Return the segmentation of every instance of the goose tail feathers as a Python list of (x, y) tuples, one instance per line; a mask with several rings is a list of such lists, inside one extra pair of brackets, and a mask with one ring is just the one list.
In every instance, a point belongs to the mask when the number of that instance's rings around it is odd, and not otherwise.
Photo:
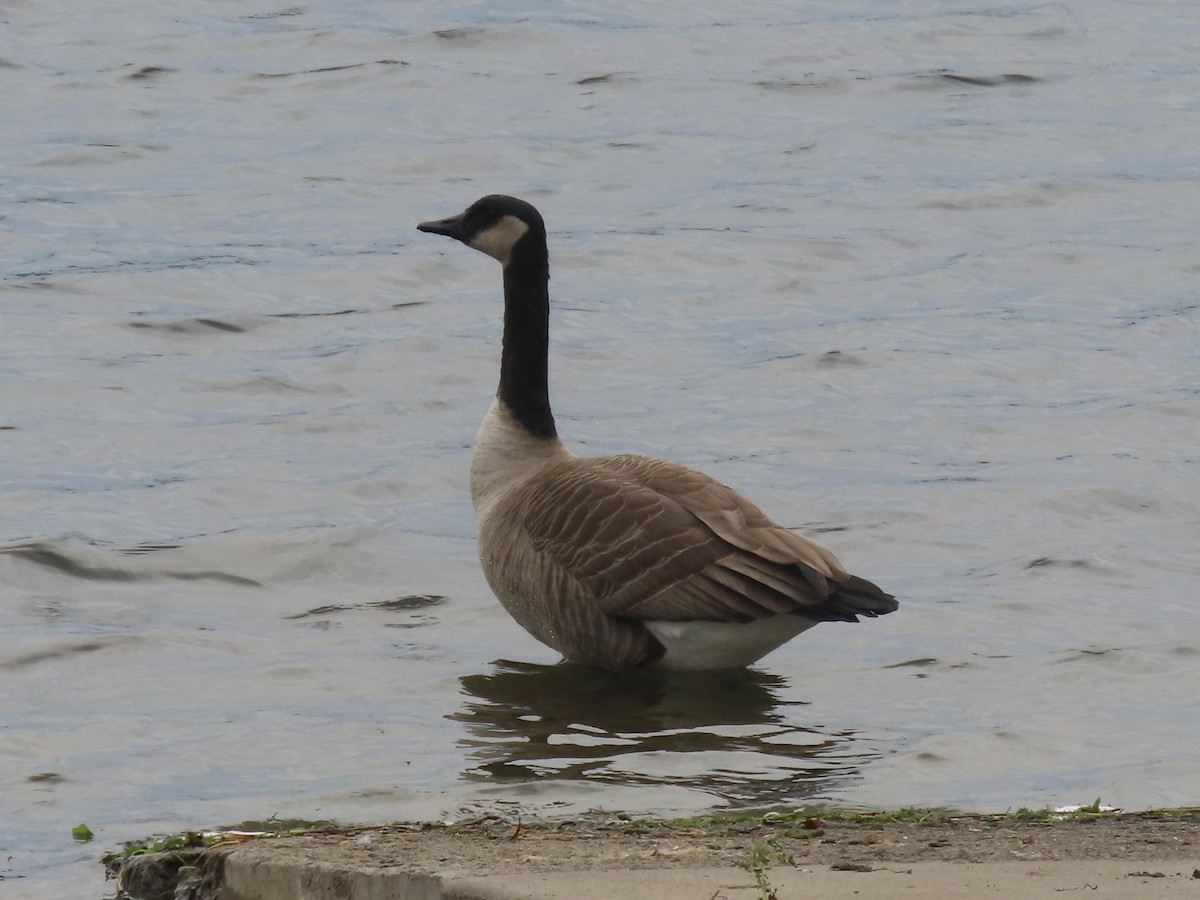
[(815, 606), (798, 612), (805, 617), (815, 618), (819, 621), (840, 621), (857, 622), (859, 616), (876, 617), (888, 614), (898, 609), (898, 603), (894, 596), (884, 591), (872, 582), (857, 576), (851, 575), (844, 579), (829, 584), (834, 590), (825, 601)]

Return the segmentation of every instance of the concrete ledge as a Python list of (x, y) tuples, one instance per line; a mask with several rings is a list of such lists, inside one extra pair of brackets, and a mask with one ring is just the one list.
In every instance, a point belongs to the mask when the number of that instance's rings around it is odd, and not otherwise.
[[(450, 878), (399, 871), (298, 863), (277, 864), (236, 851), (226, 861), (224, 900), (611, 900), (615, 897), (654, 900), (757, 900), (763, 895), (751, 874), (735, 867), (589, 872), (557, 872)], [(1192, 877), (1192, 869), (1166, 863), (1142, 870), (1126, 861), (1076, 861), (968, 863), (922, 862), (876, 869), (870, 872), (805, 869), (777, 866), (765, 872), (771, 889), (780, 900), (813, 897), (829, 900), (894, 900), (906, 897), (923, 900), (960, 900), (964, 897), (990, 896), (1028, 900), (1061, 900), (1065, 896), (1146, 900), (1200, 896), (1200, 880)]]
[(842, 821), (808, 816), (671, 822), (609, 818), (523, 823), (489, 815), (465, 824), (401, 823), (388, 826), (325, 829), (245, 840), (242, 834), (208, 847), (195, 846), (138, 856), (121, 869), (123, 885), (135, 900), (610, 900), (614, 897), (655, 900), (793, 900), (805, 897), (853, 900), (912, 898), (944, 900), (983, 896), (1059, 899), (1074, 896), (1122, 898), (1200, 897), (1200, 810), (1092, 815), (1070, 819), (967, 815), (898, 817), (864, 815)]
[(263, 852), (262, 848), (244, 847), (231, 852), (226, 856), (221, 884), (223, 900), (440, 900), (446, 896), (442, 880), (438, 875), (392, 869), (333, 864), (316, 861), (308, 863), (291, 858), (284, 860), (273, 859), (269, 850)]

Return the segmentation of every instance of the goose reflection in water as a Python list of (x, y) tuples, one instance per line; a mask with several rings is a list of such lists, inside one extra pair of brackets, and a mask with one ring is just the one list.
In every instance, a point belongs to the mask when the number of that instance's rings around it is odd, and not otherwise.
[(498, 660), (492, 673), (468, 675), (460, 679), (466, 699), (460, 711), (448, 717), (465, 724), (469, 735), (459, 741), (475, 763), (463, 776), (479, 783), (508, 784), (571, 780), (590, 785), (667, 786), (703, 791), (717, 799), (741, 806), (801, 802), (856, 777), (859, 768), (881, 753), (853, 733), (796, 724), (790, 712), (807, 704), (781, 698), (789, 683), (782, 677), (752, 670), (680, 673), (661, 670), (615, 673), (564, 663), (546, 666)]

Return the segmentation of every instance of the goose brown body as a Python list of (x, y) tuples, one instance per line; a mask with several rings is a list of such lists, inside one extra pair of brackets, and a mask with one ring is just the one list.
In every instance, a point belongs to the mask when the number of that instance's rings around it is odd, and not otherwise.
[(505, 326), (500, 388), (480, 430), (472, 456), (471, 493), (478, 520), (480, 557), (488, 583), (506, 610), (531, 634), (572, 661), (616, 670), (655, 664), (684, 669), (714, 669), (746, 666), (819, 621), (852, 621), (895, 611), (896, 599), (868, 581), (850, 574), (826, 548), (777, 524), (738, 492), (687, 466), (638, 454), (578, 458), (559, 441), (549, 407), (546, 374), (548, 300), (545, 231), (536, 209), (512, 197), (484, 197), (460, 216), (420, 225), (421, 230), (450, 235), (499, 259), (505, 267)]

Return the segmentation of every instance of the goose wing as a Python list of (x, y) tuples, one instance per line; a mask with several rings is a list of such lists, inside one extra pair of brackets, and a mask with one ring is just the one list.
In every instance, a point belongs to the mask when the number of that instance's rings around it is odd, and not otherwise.
[(736, 491), (682, 465), (636, 455), (571, 460), (548, 470), (523, 490), (519, 518), (537, 562), (561, 591), (564, 582), (586, 603), (611, 616), (639, 620), (700, 620), (742, 622), (791, 611), (817, 620), (838, 619), (854, 621), (857, 614), (875, 615), (895, 609), (895, 601), (869, 582), (851, 576), (828, 550), (776, 524)]

